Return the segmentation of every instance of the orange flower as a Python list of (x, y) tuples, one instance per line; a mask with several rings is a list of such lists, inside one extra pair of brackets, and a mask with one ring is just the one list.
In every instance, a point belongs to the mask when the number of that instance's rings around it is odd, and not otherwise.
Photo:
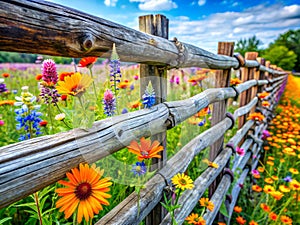
[(131, 84), (127, 81), (129, 80), (125, 80), (124, 82), (120, 82), (118, 85), (118, 88), (125, 89)]
[(262, 104), (263, 107), (269, 107), (270, 105), (271, 104), (267, 101), (263, 101)]
[(6, 78), (10, 76), (11, 75), (7, 73), (3, 73), (2, 76), (2, 77)]
[(201, 198), (199, 201), (200, 205), (207, 208), (208, 210), (213, 211), (214, 207), (214, 205), (210, 200), (209, 202), (209, 198)]
[(261, 173), (263, 173), (265, 169), (262, 167), (258, 167), (257, 170)]
[(230, 81), (230, 85), (233, 85), (231, 86), (241, 84), (242, 82), (240, 79), (236, 78), (232, 78)]
[(226, 225), (226, 223), (222, 222), (218, 222), (218, 225)]
[(289, 171), (294, 174), (299, 174), (299, 171), (298, 170), (294, 168), (290, 168)]
[(252, 188), (253, 191), (257, 192), (261, 192), (262, 190), (262, 188), (261, 187), (257, 185), (253, 185)]
[(266, 163), (271, 166), (274, 166), (274, 162), (272, 161), (267, 161)]
[(264, 181), (269, 184), (272, 184), (274, 181), (273, 182), (272, 178), (265, 178)]
[(15, 100), (3, 100), (1, 101), (0, 102), (0, 106), (9, 105), (13, 106), (15, 102)]
[(292, 221), (293, 222), (291, 218), (287, 216), (283, 215), (280, 217), (280, 220), (285, 224), (287, 224), (292, 225)]
[(269, 193), (274, 199), (279, 200), (285, 195), (279, 191), (274, 191)]
[(60, 81), (64, 81), (65, 77), (70, 76), (71, 76), (75, 73), (73, 72), (62, 72), (61, 74), (60, 72), (59, 79)]
[(134, 139), (127, 148), (128, 148), (129, 152), (136, 154), (138, 156), (138, 160), (140, 160), (152, 158), (161, 158), (161, 157), (158, 153), (164, 150), (163, 145), (162, 147), (158, 141), (154, 141), (151, 145), (151, 140), (149, 139), (145, 139), (143, 136), (140, 140), (140, 146)]
[(191, 213), (193, 214), (189, 215), (185, 220), (189, 223), (187, 224), (203, 225), (206, 225), (206, 221), (202, 218), (204, 217), (202, 217), (197, 214)]
[(274, 175), (273, 175), (270, 177), (274, 180), (278, 180), (279, 179), (278, 176)]
[(251, 120), (260, 121), (258, 122), (263, 121), (264, 117), (261, 113), (257, 112), (259, 113), (252, 113), (248, 116), (247, 120)]
[(84, 67), (91, 68), (96, 61), (97, 61), (97, 57), (84, 57), (86, 58), (82, 58), (80, 61), (78, 66), (80, 67)]
[(246, 221), (243, 217), (239, 216), (236, 218), (236, 222), (241, 225), (243, 225), (247, 222)]
[(60, 212), (64, 211), (66, 220), (77, 210), (77, 222), (81, 223), (82, 221), (83, 216), (87, 222), (94, 217), (94, 214), (98, 214), (100, 210), (104, 210), (103, 209), (102, 205), (109, 205), (108, 198), (111, 198), (111, 195), (106, 193), (110, 190), (109, 186), (111, 186), (110, 178), (100, 178), (103, 176), (104, 170), (101, 170), (93, 164), (90, 168), (88, 164), (84, 164), (80, 163), (79, 168), (72, 169), (70, 173), (69, 171), (66, 175), (69, 181), (61, 180), (57, 182), (60, 184), (66, 186), (66, 187), (56, 189), (56, 193), (62, 197), (56, 203), (56, 208), (60, 208)]
[(269, 215), (269, 217), (271, 220), (276, 221), (277, 219), (277, 215), (273, 212), (272, 211)]
[(208, 165), (210, 167), (214, 168), (218, 168), (219, 167), (218, 164), (215, 163), (210, 161), (207, 159), (203, 159), (202, 161)]
[(289, 137), (287, 141), (289, 141), (287, 142), (293, 145), (296, 145), (296, 141), (294, 139), (290, 138)]
[(253, 220), (249, 222), (249, 225), (258, 225), (258, 223)]
[(234, 209), (234, 210), (236, 213), (240, 213), (242, 210), (243, 209), (239, 206), (235, 206)]
[(134, 102), (131, 102), (129, 106), (131, 109), (135, 109), (140, 107), (142, 104), (140, 101), (141, 100), (138, 100)]
[(287, 186), (283, 185), (280, 185), (279, 188), (280, 191), (286, 193), (286, 192), (290, 192), (290, 190)]
[(42, 79), (42, 74), (37, 74), (39, 75), (36, 75), (35, 79), (38, 81)]
[(298, 190), (296, 191), (300, 190), (300, 184), (297, 180), (293, 179), (290, 183), (289, 181), (289, 185), (292, 190)]
[(261, 203), (260, 206), (265, 212), (269, 212), (270, 211), (270, 207), (266, 204), (265, 203)]
[(263, 99), (267, 97), (268, 95), (269, 97), (269, 93), (265, 92), (261, 92), (263, 93), (259, 93), (258, 96), (260, 99)]

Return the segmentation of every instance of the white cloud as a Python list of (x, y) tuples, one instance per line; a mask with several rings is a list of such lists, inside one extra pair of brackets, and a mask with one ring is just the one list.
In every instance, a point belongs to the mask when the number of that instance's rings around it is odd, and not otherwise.
[(226, 12), (213, 14), (207, 17), (196, 20), (183, 20), (181, 16), (174, 19), (170, 19), (170, 38), (177, 37), (180, 41), (193, 44), (207, 50), (215, 52), (219, 41), (237, 41), (242, 38), (248, 38), (254, 35), (264, 43), (263, 47), (267, 47), (269, 43), (273, 41), (281, 34), (291, 29), (300, 29), (300, 5), (295, 5), (285, 6), (277, 4), (273, 5), (264, 5), (262, 4), (245, 10), (240, 12)]
[(115, 7), (118, 0), (104, 0), (104, 4), (109, 7)]
[(206, 2), (206, 0), (199, 0), (198, 3), (199, 6), (203, 6)]
[(176, 3), (171, 0), (130, 0), (130, 2), (139, 2), (139, 9), (145, 11), (167, 11), (178, 7)]

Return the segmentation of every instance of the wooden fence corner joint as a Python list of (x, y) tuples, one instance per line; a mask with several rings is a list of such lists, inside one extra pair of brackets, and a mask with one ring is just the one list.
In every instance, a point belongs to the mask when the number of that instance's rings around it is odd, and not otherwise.
[(230, 168), (224, 168), (223, 173), (223, 175), (229, 175), (231, 182), (231, 184), (234, 180), (234, 174)]
[(230, 119), (232, 123), (232, 125), (227, 129), (232, 129), (233, 128), (235, 124), (235, 120), (233, 115), (231, 113), (227, 112), (226, 115), (226, 117)]
[(245, 60), (243, 56), (239, 53), (236, 53), (232, 56), (235, 58), (236, 58), (239, 64), (240, 65), (236, 68), (233, 69), (237, 70), (244, 66), (245, 64)]

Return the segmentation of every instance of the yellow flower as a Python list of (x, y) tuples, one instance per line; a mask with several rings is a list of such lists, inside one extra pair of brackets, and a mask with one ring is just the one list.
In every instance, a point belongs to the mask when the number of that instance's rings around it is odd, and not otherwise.
[(279, 191), (273, 191), (269, 193), (271, 196), (277, 200), (279, 200), (285, 195)]
[(287, 186), (283, 185), (280, 185), (279, 188), (280, 191), (286, 193), (286, 192), (290, 192), (290, 190)]
[(299, 171), (298, 170), (294, 168), (290, 168), (289, 171), (294, 174), (299, 174)]
[(293, 179), (290, 183), (289, 181), (289, 185), (292, 190), (298, 190), (296, 191), (300, 190), (300, 184), (297, 180)]
[(200, 205), (207, 208), (208, 210), (213, 211), (214, 207), (214, 205), (210, 200), (209, 202), (209, 198), (201, 198), (199, 201)]
[(258, 96), (260, 99), (263, 99), (267, 97), (268, 95), (269, 97), (269, 93), (265, 92), (261, 92), (263, 93), (259, 93)]
[(274, 166), (274, 162), (272, 161), (267, 161), (266, 163), (271, 166)]
[(188, 224), (205, 225), (206, 225), (206, 221), (202, 218), (204, 217), (202, 217), (197, 214), (191, 213), (193, 214), (189, 215), (185, 220), (189, 223)]
[(267, 101), (263, 101), (262, 104), (263, 107), (269, 107), (270, 105), (271, 104)]
[(58, 183), (67, 187), (55, 189), (57, 194), (62, 197), (56, 203), (56, 208), (60, 208), (60, 212), (64, 211), (66, 220), (77, 210), (77, 222), (81, 223), (83, 216), (87, 222), (94, 217), (94, 214), (98, 214), (100, 210), (104, 210), (103, 209), (102, 205), (109, 205), (108, 198), (111, 198), (111, 195), (106, 193), (110, 190), (109, 186), (111, 186), (110, 178), (100, 178), (103, 176), (104, 170), (101, 170), (93, 164), (90, 168), (88, 164), (84, 164), (80, 163), (79, 168), (72, 169), (70, 173), (69, 171), (66, 175), (69, 181), (62, 180), (58, 181)]
[(264, 181), (269, 184), (272, 184), (274, 181), (273, 182), (272, 178), (265, 178)]
[(278, 180), (279, 179), (278, 176), (274, 175), (270, 177), (274, 180)]
[(232, 78), (230, 81), (230, 85), (237, 85), (242, 83), (242, 81), (240, 79), (236, 78)]
[(218, 164), (215, 163), (210, 161), (207, 159), (203, 159), (202, 161), (208, 165), (210, 167), (214, 168), (218, 168)]
[(176, 175), (171, 179), (173, 184), (178, 188), (184, 191), (186, 189), (192, 189), (194, 187), (193, 182), (193, 180), (188, 176), (183, 173), (181, 174), (179, 173)]
[(262, 190), (262, 188), (258, 185), (253, 185), (252, 188), (253, 191), (257, 192), (261, 192)]
[(262, 167), (258, 167), (257, 170), (261, 173), (263, 173), (265, 169)]
[(275, 188), (269, 185), (265, 185), (263, 189), (266, 194), (271, 193), (269, 192), (275, 191)]
[(82, 75), (78, 72), (70, 76), (66, 76), (64, 79), (64, 81), (59, 81), (57, 84), (56, 88), (59, 94), (63, 94), (70, 95), (74, 96), (79, 97), (83, 94), (93, 81), (91, 77), (85, 74), (83, 75)]

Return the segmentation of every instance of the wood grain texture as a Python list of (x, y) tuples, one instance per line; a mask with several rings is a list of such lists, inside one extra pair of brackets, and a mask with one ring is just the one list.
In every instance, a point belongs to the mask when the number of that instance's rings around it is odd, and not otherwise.
[[(87, 14), (71, 8), (66, 7), (53, 3), (40, 0), (0, 0), (0, 51), (8, 51), (43, 54), (79, 58), (87, 56), (97, 56), (106, 58), (110, 57), (113, 43), (116, 43), (118, 53), (122, 61), (143, 63), (155, 65), (169, 65), (172, 67), (189, 67), (196, 66), (204, 68), (221, 69), (238, 68), (239, 64), (236, 58), (227, 56), (217, 55), (192, 45), (183, 43), (183, 50), (180, 54), (176, 46), (175, 42), (169, 41), (163, 38), (141, 32), (101, 18)], [(246, 66), (257, 66), (255, 62), (246, 62)], [(281, 73), (283, 72), (270, 70), (274, 73)]]

